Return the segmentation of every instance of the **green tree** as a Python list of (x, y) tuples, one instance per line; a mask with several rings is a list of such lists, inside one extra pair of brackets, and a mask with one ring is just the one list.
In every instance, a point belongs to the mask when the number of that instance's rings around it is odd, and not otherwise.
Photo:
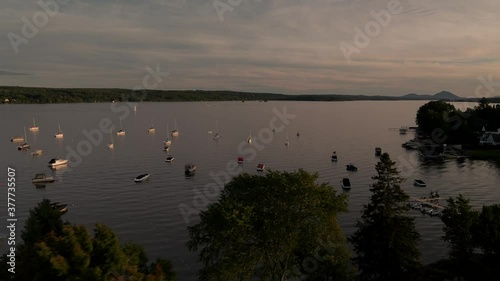
[(496, 205), (483, 206), (481, 213), (479, 215), (476, 226), (473, 232), (474, 239), (477, 243), (479, 247), (483, 250), (485, 254), (490, 255), (494, 255), (497, 259), (500, 258), (500, 204), (494, 204)]
[[(296, 276), (306, 277), (319, 272), (309, 272), (303, 268), (305, 257), (313, 257), (318, 255), (318, 249), (329, 250), (321, 252), (322, 272), (326, 274), (341, 273), (343, 268), (348, 267), (349, 261), (345, 240), (337, 221), (337, 214), (346, 211), (346, 196), (337, 195), (333, 187), (325, 183), (317, 184), (318, 174), (311, 174), (301, 169), (295, 172), (268, 171), (265, 176), (242, 174), (234, 178), (225, 187), (221, 194), (219, 201), (210, 205), (207, 210), (200, 213), (201, 222), (188, 228), (191, 239), (186, 243), (191, 251), (200, 250), (199, 257), (203, 264), (200, 274), (200, 280), (249, 280), (256, 277), (262, 280), (284, 280)], [(321, 241), (326, 241), (334, 247), (323, 247)]]
[(450, 133), (450, 125), (446, 119), (452, 113), (456, 111), (454, 106), (443, 101), (430, 101), (419, 108), (416, 115), (416, 123), (418, 126), (424, 133), (431, 134), (436, 128), (441, 129), (445, 132)]
[(5, 254), (0, 260), (0, 280), (29, 281), (70, 281), (74, 280), (87, 281), (103, 281), (124, 279), (129, 280), (139, 280), (172, 281), (176, 278), (170, 261), (159, 259), (148, 266), (147, 257), (142, 248), (138, 245), (128, 242), (122, 246), (116, 234), (108, 227), (98, 222), (92, 238), (86, 227), (82, 225), (73, 225), (61, 221), (61, 212), (54, 209), (49, 200), (44, 200), (32, 210), (22, 233), (24, 241), (18, 247), (17, 265), (15, 275), (7, 273), (6, 263), (8, 259)]
[(477, 211), (474, 211), (470, 205), (470, 200), (464, 197), (460, 194), (457, 198), (450, 197), (447, 201), (447, 206), (442, 213), (442, 220), (445, 225), (443, 228), (445, 234), (442, 238), (449, 243), (450, 251), (450, 257), (459, 260), (468, 260), (472, 255), (474, 251), (475, 245), (473, 237), (473, 227), (474, 227), (478, 217)]
[(408, 210), (407, 204), (409, 197), (400, 187), (403, 178), (399, 177), (399, 172), (387, 153), (383, 153), (375, 167), (378, 174), (372, 178), (377, 181), (373, 184), (374, 190), (369, 204), (364, 206), (361, 219), (356, 224), (357, 230), (349, 240), (354, 246), (357, 255), (354, 259), (360, 271), (360, 279), (365, 280), (406, 280), (419, 266), (419, 253), (417, 246), (420, 236), (415, 229), (414, 219), (404, 215)]

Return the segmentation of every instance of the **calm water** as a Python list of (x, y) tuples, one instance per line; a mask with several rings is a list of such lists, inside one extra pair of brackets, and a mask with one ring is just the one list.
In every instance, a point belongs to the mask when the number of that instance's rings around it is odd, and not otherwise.
[[(420, 163), (415, 152), (403, 150), (401, 143), (413, 138), (413, 134), (402, 135), (388, 129), (403, 126), (414, 126), (415, 112), (425, 101), (383, 102), (363, 101), (359, 102), (257, 102), (139, 103), (135, 114), (131, 108), (121, 104), (0, 105), (0, 146), (2, 170), (0, 180), (5, 184), (7, 166), (17, 169), (17, 215), (20, 229), (31, 208), (44, 198), (71, 204), (70, 211), (63, 217), (74, 223), (83, 224), (91, 228), (97, 220), (111, 226), (123, 240), (133, 240), (143, 245), (150, 258), (162, 257), (172, 259), (180, 280), (194, 280), (198, 267), (196, 255), (187, 251), (184, 245), (188, 238), (185, 221), (179, 210), (179, 204), (193, 205), (193, 199), (198, 192), (203, 192), (205, 185), (215, 181), (209, 174), (226, 170), (226, 163), (239, 157), (238, 146), (247, 152), (242, 156), (250, 157), (246, 140), (251, 130), (254, 140), (251, 150), (257, 146), (258, 134), (268, 127), (275, 114), (272, 109), (282, 110), (286, 105), (288, 113), (296, 116), (280, 131), (271, 136), (264, 134), (271, 142), (261, 146), (254, 160), (243, 165), (243, 171), (254, 174), (258, 163), (265, 163), (268, 168), (291, 171), (300, 168), (318, 172), (322, 182), (330, 182), (338, 189), (340, 180), (348, 175), (354, 188), (349, 192), (349, 213), (341, 216), (341, 223), (346, 235), (352, 234), (363, 204), (368, 202), (370, 194), (368, 189), (377, 159), (374, 155), (374, 147), (379, 146), (400, 164), (408, 180), (402, 185), (410, 196), (427, 196), (430, 190), (438, 190), (442, 197), (455, 196), (461, 193), (470, 198), (475, 207), (500, 202), (500, 170), (498, 165), (492, 162), (468, 160), (462, 163), (451, 161), (439, 164)], [(423, 262), (428, 263), (441, 258), (447, 254), (446, 244), (441, 241), (442, 225), (439, 219), (423, 216), (412, 210), (417, 220), (417, 227), (422, 236), (421, 249)], [(28, 142), (35, 148), (43, 149), (43, 155), (35, 158), (28, 152), (19, 151), (10, 141), (12, 135), (23, 135), (23, 128), (31, 126), (33, 116), (40, 129), (39, 133), (27, 132)], [(121, 115), (126, 136), (113, 136), (115, 148), (111, 151), (105, 146), (110, 140), (109, 130), (99, 131), (99, 122), (108, 117), (119, 130)], [(170, 152), (175, 158), (174, 163), (165, 163), (166, 152), (162, 151), (162, 143), (167, 135), (167, 122), (171, 131), (176, 120), (181, 135), (173, 140)], [(59, 180), (45, 188), (34, 188), (30, 179), (38, 172), (53, 174)], [(46, 164), (54, 157), (65, 158), (70, 157), (71, 163), (66, 169), (51, 171)], [(194, 161), (199, 169), (194, 177), (186, 178), (183, 172), (184, 164)], [(133, 182), (134, 177), (144, 172), (153, 174), (148, 182), (137, 184)], [(414, 178), (420, 178), (428, 183), (428, 188), (416, 188), (412, 184)], [(0, 220), (6, 221), (6, 200), (1, 200)], [(346, 172), (345, 165), (351, 162), (358, 166), (359, 172)], [(64, 140), (57, 140), (52, 136), (58, 131), (58, 123), (64, 133)], [(334, 149), (339, 157), (338, 163), (332, 163), (329, 158)], [(215, 133), (217, 126), (221, 137), (215, 142), (209, 131)], [(93, 134), (95, 145), (83, 134), (84, 130)], [(156, 134), (147, 134), (151, 122), (156, 128)], [(287, 148), (284, 144), (287, 133), (291, 142)], [(6, 251), (6, 242), (0, 249), (2, 253)], [(196, 221), (196, 216), (191, 216), (191, 223)], [(67, 154), (73, 150), (78, 156)], [(283, 122), (277, 121), (277, 129)]]

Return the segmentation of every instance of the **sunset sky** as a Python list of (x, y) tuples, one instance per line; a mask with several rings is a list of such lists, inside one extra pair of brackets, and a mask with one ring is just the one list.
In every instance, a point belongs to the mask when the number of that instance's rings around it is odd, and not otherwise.
[[(445, 90), (464, 97), (472, 97), (480, 82), (478, 77), (491, 75), (494, 81), (500, 80), (500, 0), (467, 1), (463, 0), (400, 0), (397, 13), (390, 13), (389, 0), (273, 0), (169, 0), (66, 0), (66, 4), (58, 4), (60, 11), (49, 14), (34, 0), (1, 0), (0, 5), (0, 85), (57, 87), (130, 88), (143, 86), (142, 80), (148, 73), (145, 68), (158, 68), (170, 74), (155, 85), (155, 89), (189, 89), (228, 90), (285, 93), (400, 95), (409, 93), (432, 94)], [(341, 46), (356, 46), (355, 37), (360, 30), (366, 35), (365, 28), (371, 28), (368, 43), (361, 46), (347, 60)], [(31, 24), (42, 23), (35, 34), (26, 34), (26, 19)], [(373, 14), (390, 15), (390, 20), (381, 24), (376, 22)], [(500, 84), (497, 90), (491, 95), (500, 95)], [(56, 0), (39, 0), (46, 4)]]

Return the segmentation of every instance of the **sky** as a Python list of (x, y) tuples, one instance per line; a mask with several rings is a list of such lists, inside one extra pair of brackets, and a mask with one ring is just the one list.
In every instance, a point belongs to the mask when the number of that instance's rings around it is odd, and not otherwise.
[[(0, 85), (45, 87), (106, 88), (143, 88), (173, 90), (185, 89), (224, 90), (294, 94), (352, 94), (397, 96), (409, 93), (432, 94), (445, 90), (464, 97), (500, 95), (500, 86), (478, 88), (484, 80), (500, 81), (500, 0), (352, 0), (141, 0), (11, 0), (1, 0), (0, 8)], [(156, 70), (162, 74), (151, 75)]]

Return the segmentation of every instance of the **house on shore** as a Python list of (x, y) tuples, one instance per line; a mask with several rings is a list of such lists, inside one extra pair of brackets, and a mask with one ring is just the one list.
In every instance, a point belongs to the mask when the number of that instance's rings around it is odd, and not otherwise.
[(496, 146), (500, 146), (500, 128), (496, 131), (498, 132), (488, 132), (484, 131), (482, 136), (480, 138), (479, 144), (482, 145)]

